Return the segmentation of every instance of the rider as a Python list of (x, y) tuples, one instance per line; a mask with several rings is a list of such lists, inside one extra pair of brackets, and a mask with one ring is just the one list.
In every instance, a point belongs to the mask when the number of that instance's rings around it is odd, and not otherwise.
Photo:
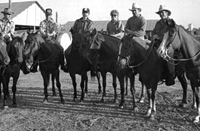
[[(57, 22), (56, 24), (52, 18), (52, 10), (51, 8), (47, 8), (45, 12), (46, 19), (44, 20), (40, 23), (40, 27), (39, 31), (42, 37), (47, 41), (51, 43), (57, 44), (59, 46), (60, 52), (60, 59), (61, 69), (66, 72), (67, 72), (67, 69), (65, 65), (64, 58), (64, 50), (62, 46), (56, 41), (57, 27)], [(39, 64), (34, 64), (31, 69), (31, 72), (37, 72), (37, 65)], [(38, 59), (37, 57), (36, 59)]]
[(119, 12), (116, 10), (112, 10), (110, 13), (111, 17), (111, 21), (107, 24), (107, 29), (106, 29), (108, 34), (112, 36), (116, 37), (120, 39), (123, 37), (124, 33), (123, 34), (124, 30), (124, 26), (122, 22), (118, 19), (119, 15)]
[(133, 40), (135, 37), (139, 38), (144, 39), (145, 33), (147, 22), (146, 20), (141, 14), (142, 9), (141, 8), (138, 4), (134, 3), (132, 5), (132, 9), (128, 9), (131, 11), (132, 11), (133, 16), (129, 18), (126, 24), (125, 29), (125, 33), (129, 34), (129, 35), (133, 36)]
[[(160, 5), (159, 10), (160, 11), (156, 12), (160, 17), (161, 19), (157, 22), (153, 31), (153, 41), (155, 42), (155, 46), (158, 47), (162, 41), (164, 34), (168, 31), (168, 27), (167, 22), (168, 22), (173, 19), (170, 19), (169, 16), (171, 15), (171, 11), (164, 5)], [(174, 82), (175, 76), (175, 65), (174, 67), (173, 62), (166, 62), (167, 64), (168, 70), (168, 74), (166, 80), (166, 85), (170, 86), (171, 85), (175, 84), (175, 80)]]
[(15, 29), (15, 25), (14, 23), (11, 19), (11, 14), (12, 14), (14, 13), (10, 10), (12, 9), (6, 8), (5, 7), (3, 11), (0, 12), (5, 16), (0, 20), (0, 33), (2, 34), (4, 42), (7, 44), (12, 40), (12, 35), (13, 37)]

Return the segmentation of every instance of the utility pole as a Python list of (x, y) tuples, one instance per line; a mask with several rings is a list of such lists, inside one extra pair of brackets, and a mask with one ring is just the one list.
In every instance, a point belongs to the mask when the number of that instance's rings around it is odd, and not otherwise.
[(11, 0), (9, 0), (9, 3), (8, 8), (12, 9), (11, 8)]

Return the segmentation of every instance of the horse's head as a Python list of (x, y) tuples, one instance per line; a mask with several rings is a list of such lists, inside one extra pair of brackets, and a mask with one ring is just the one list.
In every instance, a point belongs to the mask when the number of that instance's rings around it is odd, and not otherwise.
[(94, 29), (91, 34), (91, 44), (90, 49), (100, 49), (101, 45), (105, 40), (104, 36), (100, 33), (98, 33), (96, 29)]
[(124, 68), (128, 66), (129, 65), (130, 57), (132, 50), (133, 50), (132, 45), (132, 37), (131, 37), (127, 35), (125, 35), (121, 40), (119, 48), (118, 59), (118, 64), (120, 68)]
[(179, 32), (180, 26), (179, 28), (173, 20), (171, 20), (167, 22), (168, 24), (168, 31), (165, 33), (161, 43), (157, 51), (157, 54), (165, 59), (168, 59), (169, 55), (168, 57), (168, 53), (173, 51), (175, 50), (179, 50), (181, 45), (180, 36)]
[(10, 63), (10, 59), (6, 49), (6, 45), (4, 41), (2, 40), (0, 40), (0, 64), (1, 66), (8, 65)]
[(32, 61), (33, 63), (33, 58), (36, 54), (37, 56), (38, 51), (40, 48), (40, 44), (45, 41), (40, 37), (39, 36), (37, 33), (31, 33), (27, 32), (28, 34), (28, 35), (25, 41), (24, 53), (23, 54), (26, 60), (29, 60), (30, 63)]
[(72, 49), (78, 50), (82, 52), (82, 51), (84, 47), (87, 43), (86, 43), (84, 38), (82, 34), (80, 33), (72, 33)]
[(18, 63), (22, 63), (23, 61), (23, 56), (24, 42), (22, 37), (17, 36), (16, 38), (15, 36), (9, 44), (8, 47), (9, 47), (9, 51), (8, 51), (11, 58), (12, 61), (12, 59)]

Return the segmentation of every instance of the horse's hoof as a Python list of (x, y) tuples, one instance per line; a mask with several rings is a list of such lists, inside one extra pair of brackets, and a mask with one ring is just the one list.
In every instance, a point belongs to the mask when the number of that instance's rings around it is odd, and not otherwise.
[(134, 112), (138, 112), (139, 111), (138, 107), (134, 106), (136, 107), (133, 107)]
[(187, 106), (187, 104), (183, 103), (182, 103), (177, 106), (179, 107), (186, 108)]
[(137, 102), (140, 103), (144, 103), (144, 99), (141, 99)]
[(99, 89), (98, 94), (101, 94), (101, 90), (100, 91)]
[(150, 115), (150, 119), (151, 121), (155, 121), (155, 116), (154, 115)]
[(9, 107), (7, 106), (3, 106), (3, 109), (9, 109)]
[(196, 105), (192, 105), (192, 109), (197, 109), (197, 106)]
[(61, 99), (61, 104), (65, 104), (65, 103), (64, 99)]
[(101, 102), (104, 102), (104, 99), (102, 97)]
[(43, 103), (45, 104), (49, 104), (47, 100), (44, 100)]
[(57, 96), (57, 94), (55, 93), (53, 93), (53, 96)]
[(119, 108), (123, 109), (124, 107), (122, 103), (121, 105), (120, 103)]
[(11, 105), (15, 108), (17, 108), (17, 105), (18, 104), (14, 103)]
[(73, 101), (76, 102), (77, 100), (77, 98), (74, 98)]
[(194, 123), (198, 123), (199, 121), (199, 116), (196, 116), (194, 121), (192, 122)]

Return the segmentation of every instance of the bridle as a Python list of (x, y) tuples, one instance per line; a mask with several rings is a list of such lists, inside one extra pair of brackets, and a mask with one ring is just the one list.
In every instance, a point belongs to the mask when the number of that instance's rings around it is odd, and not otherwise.
[[(163, 55), (160, 56), (164, 57), (162, 58), (171, 63), (174, 63), (169, 61), (174, 61), (181, 62), (188, 61), (193, 59), (200, 54), (200, 50), (193, 56), (189, 58), (185, 59), (183, 58), (177, 59), (172, 57), (168, 55), (169, 49), (166, 47), (172, 46), (170, 42), (168, 42), (165, 47), (165, 50)], [(179, 29), (177, 32), (179, 39), (181, 38), (179, 31)], [(175, 35), (172, 40), (169, 41), (174, 41), (175, 37)]]
[[(146, 58), (141, 62), (135, 65), (130, 65), (130, 63), (134, 63), (135, 60), (130, 61), (130, 56), (128, 55), (131, 51), (131, 47), (132, 49), (133, 47), (132, 48), (133, 44), (129, 44), (131, 45), (129, 49), (126, 54), (127, 57), (124, 56), (120, 54), (118, 54), (118, 56), (124, 59), (126, 59), (127, 63), (127, 67), (129, 68), (133, 68), (138, 67), (144, 63), (149, 57), (151, 52), (152, 52), (155, 42), (152, 42), (152, 44), (148, 54)], [(122, 43), (121, 42), (120, 49), (121, 50)]]

